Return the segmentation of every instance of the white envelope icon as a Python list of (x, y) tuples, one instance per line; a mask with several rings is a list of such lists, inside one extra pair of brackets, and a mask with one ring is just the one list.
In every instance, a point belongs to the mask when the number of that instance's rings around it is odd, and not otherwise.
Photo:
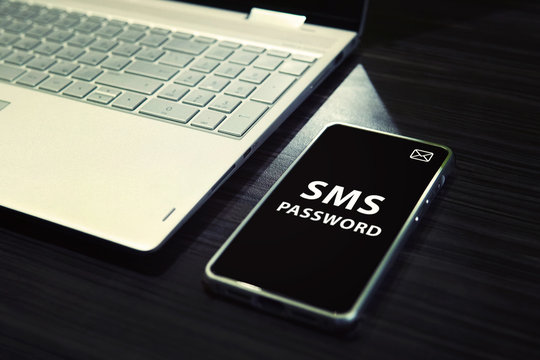
[(414, 149), (410, 156), (411, 159), (420, 161), (425, 162), (429, 162), (433, 156), (435, 154), (434, 153), (419, 149)]

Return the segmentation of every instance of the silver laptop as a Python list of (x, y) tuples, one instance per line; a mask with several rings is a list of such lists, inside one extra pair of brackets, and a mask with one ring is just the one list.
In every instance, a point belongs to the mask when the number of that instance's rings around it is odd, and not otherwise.
[[(227, 9), (198, 4), (156, 0), (57, 0), (28, 2), (0, 0), (0, 206), (53, 222), (139, 251), (149, 251), (158, 248), (280, 124), (357, 43), (364, 14), (364, 2), (332, 2), (332, 9), (324, 9), (324, 1), (260, 1), (255, 9), (246, 1), (218, 2), (224, 7), (231, 3), (234, 8)], [(340, 24), (332, 24), (332, 19), (339, 19)]]

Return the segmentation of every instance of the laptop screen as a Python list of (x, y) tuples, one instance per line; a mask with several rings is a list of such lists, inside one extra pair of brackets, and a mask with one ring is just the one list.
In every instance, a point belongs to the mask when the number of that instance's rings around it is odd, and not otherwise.
[(353, 1), (339, 0), (247, 0), (226, 1), (206, 0), (187, 0), (187, 2), (248, 13), (254, 7), (306, 16), (307, 18), (306, 22), (309, 23), (334, 27), (360, 32), (367, 0), (357, 0)]

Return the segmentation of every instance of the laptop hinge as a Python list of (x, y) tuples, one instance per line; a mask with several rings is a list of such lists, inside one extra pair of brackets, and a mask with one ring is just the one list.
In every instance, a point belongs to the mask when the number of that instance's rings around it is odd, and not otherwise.
[(303, 25), (306, 20), (305, 16), (286, 13), (269, 10), (258, 8), (252, 8), (248, 17), (248, 21), (265, 24), (277, 25), (280, 26), (293, 28), (297, 28)]

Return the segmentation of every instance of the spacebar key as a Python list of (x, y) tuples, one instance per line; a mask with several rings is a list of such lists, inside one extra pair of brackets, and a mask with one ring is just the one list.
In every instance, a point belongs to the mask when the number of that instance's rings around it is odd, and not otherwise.
[(95, 81), (99, 84), (105, 85), (149, 95), (153, 94), (156, 90), (162, 86), (162, 82), (160, 81), (137, 75), (122, 73), (106, 72)]

